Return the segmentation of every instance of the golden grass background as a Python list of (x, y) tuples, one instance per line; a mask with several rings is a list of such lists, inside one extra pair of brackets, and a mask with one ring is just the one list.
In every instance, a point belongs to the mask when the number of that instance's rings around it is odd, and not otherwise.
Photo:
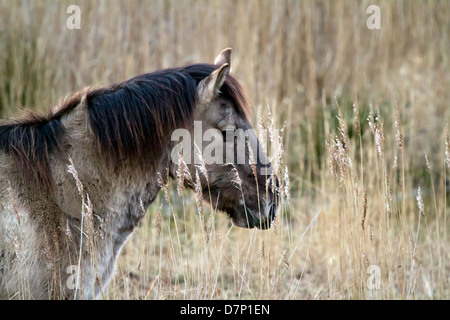
[[(450, 87), (449, 57), (450, 7), (448, 1), (239, 1), (200, 0), (146, 1), (0, 1), (0, 112), (3, 118), (13, 116), (19, 108), (45, 109), (57, 105), (60, 99), (88, 85), (118, 82), (141, 73), (197, 62), (211, 62), (220, 50), (229, 46), (233, 48), (232, 71), (247, 90), (253, 102), (253, 122), (255, 126), (262, 117), (277, 128), (285, 127), (282, 175), (289, 175), (290, 202), (285, 201), (273, 229), (262, 231), (233, 228), (226, 217), (205, 205), (204, 220), (200, 219), (192, 192), (186, 191), (181, 198), (170, 188), (170, 203), (161, 195), (150, 208), (144, 220), (122, 252), (117, 274), (103, 298), (120, 299), (219, 299), (238, 298), (261, 299), (448, 299), (450, 276), (448, 225), (450, 157), (449, 153)], [(66, 29), (67, 8), (71, 3), (81, 7), (81, 30)], [(381, 7), (381, 30), (368, 30), (366, 7), (375, 3)], [(369, 265), (378, 265), (381, 271), (380, 290), (370, 290), (367, 285)]]

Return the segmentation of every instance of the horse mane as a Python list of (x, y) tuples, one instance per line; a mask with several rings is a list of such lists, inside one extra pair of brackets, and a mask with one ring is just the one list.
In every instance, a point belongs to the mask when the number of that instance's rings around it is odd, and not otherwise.
[[(26, 178), (52, 188), (52, 179), (49, 164), (49, 155), (56, 150), (61, 150), (62, 146), (61, 140), (64, 135), (64, 128), (61, 122), (62, 117), (70, 113), (85, 97), (88, 113), (88, 120), (96, 138), (99, 150), (107, 163), (119, 167), (125, 157), (140, 166), (144, 160), (149, 161), (145, 154), (151, 154), (155, 162), (159, 159), (165, 146), (169, 143), (171, 132), (177, 128), (186, 127), (191, 123), (196, 99), (196, 88), (199, 82), (220, 66), (209, 64), (193, 64), (186, 67), (166, 69), (140, 75), (123, 82), (102, 88), (89, 88), (78, 92), (68, 100), (55, 112), (48, 112), (42, 115), (31, 112), (17, 119), (0, 125), (0, 149), (13, 156), (19, 168)], [(229, 74), (219, 94), (233, 102), (237, 111), (242, 117), (247, 118), (249, 111), (248, 99), (243, 89), (235, 78)]]

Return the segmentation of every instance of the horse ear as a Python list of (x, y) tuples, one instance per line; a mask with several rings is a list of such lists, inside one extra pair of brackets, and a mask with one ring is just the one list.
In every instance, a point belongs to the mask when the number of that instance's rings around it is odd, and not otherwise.
[(217, 65), (222, 65), (227, 62), (230, 67), (229, 72), (231, 72), (231, 56), (232, 50), (231, 48), (227, 48), (223, 50), (222, 50), (219, 55), (215, 58), (214, 64)]
[(203, 104), (210, 103), (219, 93), (220, 89), (225, 81), (226, 77), (229, 72), (229, 63), (224, 63), (221, 67), (212, 72), (209, 76), (202, 80), (200, 82), (197, 87), (197, 91), (199, 102)]

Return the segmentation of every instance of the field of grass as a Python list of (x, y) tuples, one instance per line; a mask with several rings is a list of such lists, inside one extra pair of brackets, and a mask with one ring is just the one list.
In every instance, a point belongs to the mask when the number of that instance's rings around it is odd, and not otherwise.
[[(224, 214), (205, 204), (201, 215), (192, 191), (187, 190), (179, 197), (174, 181), (154, 202), (143, 221), (123, 250), (116, 275), (102, 298), (110, 299), (450, 299), (450, 267), (449, 225), (450, 201), (450, 40), (450, 3), (445, 1), (349, 1), (246, 0), (72, 1), (22, 1), (0, 0), (0, 116), (11, 117), (21, 108), (45, 109), (57, 105), (60, 99), (88, 85), (118, 82), (145, 72), (197, 62), (211, 62), (222, 48), (233, 47), (232, 72), (246, 89), (253, 102), (253, 124), (283, 129), (283, 149), (280, 154), (279, 175), (283, 182), (283, 204), (273, 228), (267, 231), (234, 228)], [(73, 3), (81, 8), (81, 30), (68, 30), (66, 8)], [(369, 30), (366, 25), (368, 5), (377, 4), (381, 10), (381, 30)], [(380, 282), (373, 281), (379, 270)]]

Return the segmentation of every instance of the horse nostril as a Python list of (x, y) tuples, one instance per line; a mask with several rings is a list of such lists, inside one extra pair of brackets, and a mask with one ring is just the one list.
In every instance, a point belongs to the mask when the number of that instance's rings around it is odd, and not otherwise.
[(264, 211), (259, 215), (259, 219), (255, 219), (256, 224), (254, 225), (260, 229), (264, 230), (269, 229), (272, 225), (272, 223), (275, 219), (277, 212), (277, 207), (275, 203), (273, 202), (269, 202), (269, 203)]
[(273, 203), (272, 202), (269, 206), (267, 214), (263, 222), (263, 229), (265, 229), (270, 228), (276, 216), (276, 205)]
[(270, 206), (269, 213), (269, 220), (272, 221), (275, 219), (276, 213), (276, 205), (272, 203)]

